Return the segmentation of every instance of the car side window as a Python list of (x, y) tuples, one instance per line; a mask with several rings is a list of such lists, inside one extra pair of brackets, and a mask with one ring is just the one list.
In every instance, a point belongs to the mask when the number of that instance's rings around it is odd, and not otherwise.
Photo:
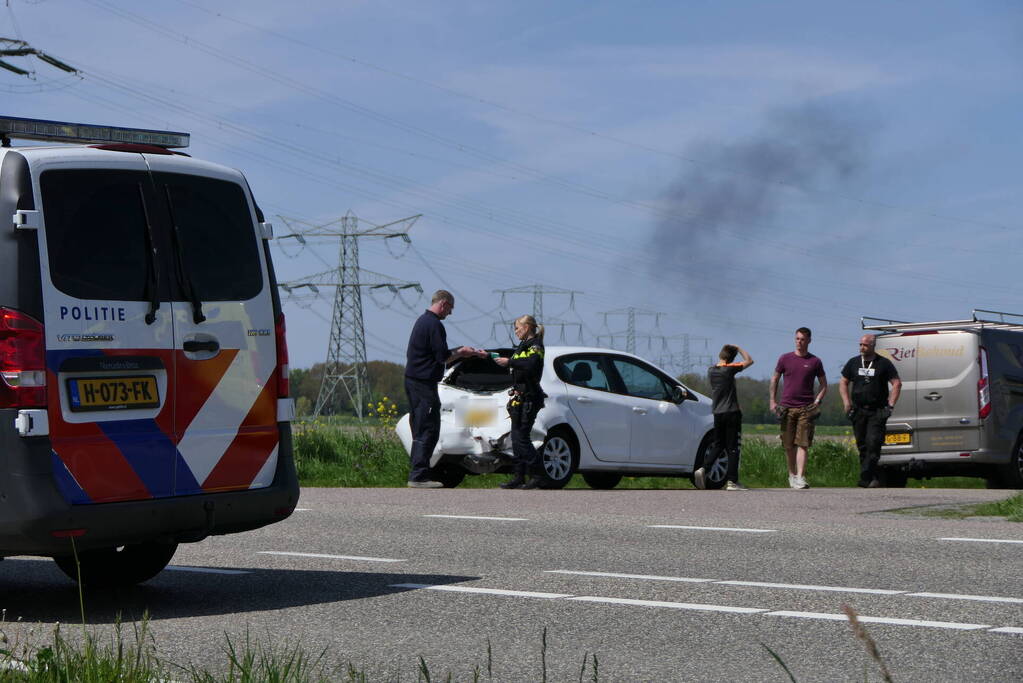
[(615, 370), (621, 378), (626, 393), (631, 396), (661, 401), (672, 401), (670, 388), (662, 378), (648, 369), (629, 359), (623, 358), (612, 358), (611, 361)]
[(557, 374), (563, 381), (576, 386), (603, 391), (610, 391), (610, 384), (598, 358), (584, 358), (565, 359), (557, 368)]

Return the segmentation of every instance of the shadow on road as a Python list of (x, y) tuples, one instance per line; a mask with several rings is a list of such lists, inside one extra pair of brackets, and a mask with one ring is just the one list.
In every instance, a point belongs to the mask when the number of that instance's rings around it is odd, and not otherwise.
[[(97, 624), (140, 620), (147, 611), (151, 620), (252, 612), (361, 599), (406, 592), (408, 588), (393, 588), (391, 584), (412, 583), (442, 585), (476, 580), (481, 577), (424, 574), (278, 569), (243, 569), (245, 573), (221, 574), (166, 570), (147, 583), (130, 588), (86, 591), (84, 595), (86, 622)], [(78, 589), (49, 560), (9, 559), (0, 563), (1, 609), (6, 612), (6, 621), (81, 623)]]

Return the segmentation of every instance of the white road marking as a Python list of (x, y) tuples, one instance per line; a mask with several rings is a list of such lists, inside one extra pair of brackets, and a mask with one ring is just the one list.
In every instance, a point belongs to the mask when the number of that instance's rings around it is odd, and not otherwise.
[(773, 533), (778, 531), (774, 529), (737, 528), (721, 527), (697, 526), (678, 525), (647, 525), (651, 528), (682, 529), (696, 530), (719, 531), (755, 533)]
[(178, 571), (204, 573), (223, 574), (229, 575), (242, 574), (247, 574), (252, 572), (245, 570), (234, 570), (213, 568), (172, 565), (169, 565), (164, 569), (174, 571)]
[[(907, 619), (858, 615), (857, 619), (863, 623), (877, 623), (881, 624), (915, 626), (960, 630), (967, 630), (990, 629), (989, 625), (952, 622)], [(766, 616), (777, 616), (840, 621), (847, 621), (848, 617), (844, 614), (791, 611), (782, 610), (766, 612)]]
[(1023, 544), (1023, 540), (1003, 539), (990, 539), (978, 538), (956, 537), (945, 537), (937, 539), (939, 540), (949, 541), (970, 542), (995, 543), (1018, 544)]
[(277, 551), (258, 551), (257, 554), (264, 554), (286, 556), (350, 560), (358, 561), (381, 562), (389, 563), (400, 562), (405, 562), (406, 560), (402, 559), (356, 556), (325, 554)]
[(571, 597), (570, 594), (550, 593), (527, 591), (522, 591), (499, 589), (493, 589), (459, 586), (422, 584), (409, 583), (405, 584), (392, 584), (391, 587), (424, 589), (451, 592), (498, 595), (504, 596), (537, 598), (554, 599)]
[(839, 592), (860, 593), (884, 595), (896, 595), (906, 592), (895, 590), (862, 588), (831, 586), (773, 583), (749, 581), (727, 580), (715, 581), (715, 584), (773, 588)]
[[(771, 610), (763, 608), (739, 607), (734, 606), (593, 596), (576, 596), (569, 594), (482, 588), (465, 586), (409, 583), (390, 584), (394, 588), (421, 589), (449, 592), (531, 598), (560, 599), (581, 602), (646, 607), (660, 607), (673, 609), (773, 616), (832, 621), (848, 621), (846, 614), (783, 610)], [(857, 615), (858, 621), (868, 623), (968, 631), (973, 630), (986, 630), (993, 633), (1023, 634), (1023, 627), (994, 627), (983, 624)]]
[(620, 578), (626, 578), (644, 580), (654, 580), (696, 583), (713, 582), (714, 579), (649, 575), (632, 574), (608, 572), (578, 571), (568, 570), (545, 570), (545, 573), (552, 573), (603, 577)]
[(471, 519), (480, 520), (503, 521), (528, 521), (528, 518), (518, 518), (498, 517), (480, 516), (458, 515), (428, 514), (422, 517), (455, 519)]
[(312, 509), (308, 508), (294, 508), (295, 513), (296, 512), (303, 511), (309, 511)]
[(992, 596), (984, 596), (960, 594), (934, 593), (928, 592), (913, 592), (905, 595), (913, 596), (944, 599), (954, 599), (987, 602), (1023, 604), (1023, 599), (1019, 598)]
[(687, 610), (722, 612), (748, 614), (765, 612), (768, 610), (761, 608), (750, 608), (705, 604), (647, 600), (589, 596), (567, 597), (568, 600), (611, 604), (651, 607), (663, 607)]

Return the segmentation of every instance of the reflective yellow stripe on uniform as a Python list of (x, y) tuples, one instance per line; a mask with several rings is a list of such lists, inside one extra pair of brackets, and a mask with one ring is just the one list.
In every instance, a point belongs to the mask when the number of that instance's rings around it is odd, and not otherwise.
[(540, 347), (532, 346), (522, 352), (514, 354), (510, 357), (513, 359), (520, 359), (535, 355), (544, 356), (544, 351)]

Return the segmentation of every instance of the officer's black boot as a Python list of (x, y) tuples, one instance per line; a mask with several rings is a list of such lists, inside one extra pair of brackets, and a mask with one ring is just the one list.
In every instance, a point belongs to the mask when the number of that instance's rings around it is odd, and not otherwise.
[(525, 484), (525, 470), (522, 466), (517, 466), (514, 477), (510, 480), (499, 485), (503, 489), (517, 489), (521, 487)]

